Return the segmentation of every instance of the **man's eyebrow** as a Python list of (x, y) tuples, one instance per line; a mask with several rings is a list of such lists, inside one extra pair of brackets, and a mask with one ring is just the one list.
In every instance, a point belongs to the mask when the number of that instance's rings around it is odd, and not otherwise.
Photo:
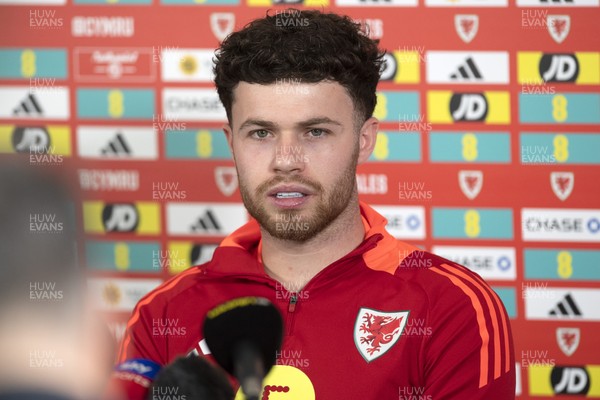
[(298, 122), (295, 126), (301, 127), (305, 127), (317, 125), (322, 124), (331, 124), (341, 126), (343, 125), (339, 122), (328, 117), (314, 117), (316, 118), (311, 118), (307, 120)]
[[(294, 126), (302, 128), (322, 124), (331, 124), (339, 126), (343, 124), (339, 122), (328, 117), (322, 116), (324, 117), (316, 117), (301, 121), (297, 122)], [(256, 126), (268, 129), (272, 129), (274, 130), (278, 128), (278, 124), (267, 120), (258, 119), (254, 118), (249, 118), (242, 123), (239, 130), (241, 130), (250, 126)]]
[(239, 130), (241, 130), (250, 126), (257, 126), (270, 129), (274, 129), (278, 127), (278, 125), (270, 121), (259, 119), (251, 118), (246, 120), (240, 125)]

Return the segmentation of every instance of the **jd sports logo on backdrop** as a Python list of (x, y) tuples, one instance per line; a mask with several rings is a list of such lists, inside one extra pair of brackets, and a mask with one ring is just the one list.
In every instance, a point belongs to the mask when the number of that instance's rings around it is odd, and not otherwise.
[(545, 82), (575, 82), (579, 74), (579, 64), (577, 58), (571, 54), (544, 54), (541, 59), (539, 65), (539, 72)]
[(450, 102), (450, 110), (454, 121), (467, 121), (471, 122), (480, 121), (484, 121), (488, 112), (488, 104), (484, 95), (477, 93), (472, 94), (460, 93), (456, 93), (452, 95)]
[(39, 126), (33, 125), (0, 125), (0, 153), (31, 153), (58, 154), (67, 156), (71, 156), (71, 137), (69, 126), (53, 125)]
[(136, 230), (139, 222), (139, 216), (136, 207), (132, 204), (107, 204), (102, 211), (102, 219), (106, 232), (132, 232)]
[(552, 369), (550, 377), (555, 394), (567, 394), (571, 395), (576, 394), (585, 394), (589, 392), (590, 386), (590, 377), (585, 368), (581, 367), (563, 367), (557, 366)]
[(16, 127), (13, 133), (12, 140), (13, 148), (18, 152), (34, 152), (38, 153), (47, 151), (51, 144), (51, 140), (48, 131), (45, 127)]
[(83, 203), (83, 209), (84, 229), (86, 233), (100, 234), (111, 233), (134, 233), (140, 235), (155, 235), (160, 233), (160, 207), (157, 203), (149, 202), (121, 203), (105, 203), (98, 201), (87, 201)]

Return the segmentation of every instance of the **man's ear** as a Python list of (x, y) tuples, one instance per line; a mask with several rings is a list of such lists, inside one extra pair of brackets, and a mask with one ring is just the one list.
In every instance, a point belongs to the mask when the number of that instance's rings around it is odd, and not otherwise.
[(359, 133), (359, 150), (358, 163), (360, 164), (366, 162), (372, 153), (374, 149), (376, 143), (378, 130), (379, 126), (379, 121), (375, 117), (371, 117), (363, 123)]
[(232, 140), (233, 142), (233, 132), (231, 127), (228, 122), (222, 126), (222, 127), (224, 134), (225, 134), (229, 149), (232, 155), (232, 156), (235, 163), (235, 156), (234, 154)]

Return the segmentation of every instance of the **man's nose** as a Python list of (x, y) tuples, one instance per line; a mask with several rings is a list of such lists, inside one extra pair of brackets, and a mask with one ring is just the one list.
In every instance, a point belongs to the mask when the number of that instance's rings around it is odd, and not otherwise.
[(272, 162), (273, 170), (281, 173), (302, 172), (306, 165), (307, 159), (304, 148), (298, 139), (295, 134), (281, 134), (276, 146), (274, 157)]

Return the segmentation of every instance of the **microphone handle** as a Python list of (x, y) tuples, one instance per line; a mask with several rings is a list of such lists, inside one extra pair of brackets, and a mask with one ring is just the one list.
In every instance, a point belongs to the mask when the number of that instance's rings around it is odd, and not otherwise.
[(234, 375), (239, 382), (243, 392), (247, 400), (258, 400), (262, 390), (262, 385), (265, 374), (262, 358), (256, 346), (252, 345), (249, 341), (242, 341), (237, 344), (233, 350), (234, 358), (235, 362), (234, 367)]

